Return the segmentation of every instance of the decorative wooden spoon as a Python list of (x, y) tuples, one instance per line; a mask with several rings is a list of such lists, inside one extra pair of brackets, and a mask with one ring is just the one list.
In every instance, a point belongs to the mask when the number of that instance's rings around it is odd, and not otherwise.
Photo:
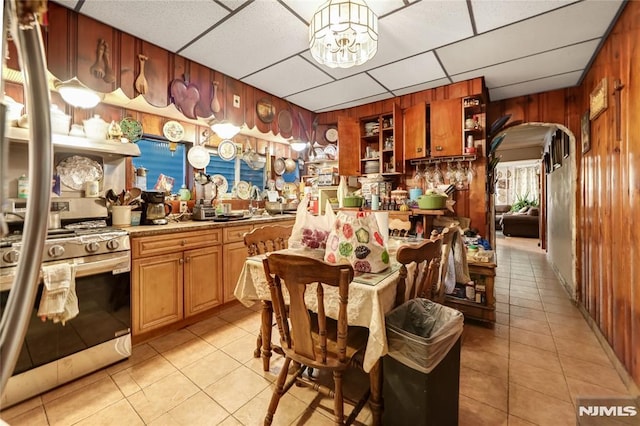
[(91, 65), (90, 70), (90, 74), (97, 78), (101, 79), (105, 76), (105, 72), (101, 64), (102, 58), (103, 57), (105, 48), (103, 39), (99, 39), (96, 51), (96, 61)]
[(219, 83), (217, 81), (213, 81), (215, 82), (212, 82), (213, 86), (213, 91), (211, 104), (211, 108), (212, 112), (217, 113), (220, 111), (221, 107), (218, 98), (218, 87)]
[(105, 40), (104, 45), (104, 53), (103, 58), (105, 65), (105, 74), (103, 80), (107, 83), (113, 83), (116, 79), (114, 71), (111, 65), (110, 52), (109, 45)]
[(148, 90), (148, 84), (144, 74), (145, 61), (149, 59), (146, 55), (138, 54), (140, 65), (140, 72), (135, 82), (135, 89), (141, 94), (146, 94)]

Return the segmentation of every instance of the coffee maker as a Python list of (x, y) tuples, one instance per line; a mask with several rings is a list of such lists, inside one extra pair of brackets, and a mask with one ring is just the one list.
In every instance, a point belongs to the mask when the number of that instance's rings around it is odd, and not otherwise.
[[(143, 205), (141, 221), (145, 224), (150, 225), (163, 225), (168, 223), (166, 216), (172, 212), (172, 208), (171, 204), (165, 204), (165, 197), (163, 192), (159, 191), (143, 191), (142, 194)], [(165, 207), (169, 207), (168, 214)]]

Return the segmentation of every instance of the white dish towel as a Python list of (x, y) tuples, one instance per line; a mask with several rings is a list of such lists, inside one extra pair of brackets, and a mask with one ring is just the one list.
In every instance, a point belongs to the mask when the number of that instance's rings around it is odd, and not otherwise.
[(43, 292), (38, 311), (38, 315), (44, 321), (48, 319), (53, 320), (55, 323), (60, 322), (64, 325), (66, 321), (75, 317), (79, 312), (78, 305), (78, 301), (75, 289), (75, 266), (67, 263), (53, 265), (42, 265), (42, 272), (44, 287)]

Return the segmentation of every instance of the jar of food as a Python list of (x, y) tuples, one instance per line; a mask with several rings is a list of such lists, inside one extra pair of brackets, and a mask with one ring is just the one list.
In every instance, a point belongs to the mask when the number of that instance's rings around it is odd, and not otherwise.
[(29, 183), (27, 176), (23, 174), (19, 177), (18, 182), (18, 198), (25, 199), (29, 198), (28, 197)]

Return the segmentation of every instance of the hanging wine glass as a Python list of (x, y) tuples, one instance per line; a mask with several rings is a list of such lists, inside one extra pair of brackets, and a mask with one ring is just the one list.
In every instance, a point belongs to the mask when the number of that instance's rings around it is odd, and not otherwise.
[(434, 176), (433, 175), (435, 185), (441, 185), (445, 182), (444, 181), (443, 175), (439, 168), (439, 163), (436, 163), (435, 165)]

